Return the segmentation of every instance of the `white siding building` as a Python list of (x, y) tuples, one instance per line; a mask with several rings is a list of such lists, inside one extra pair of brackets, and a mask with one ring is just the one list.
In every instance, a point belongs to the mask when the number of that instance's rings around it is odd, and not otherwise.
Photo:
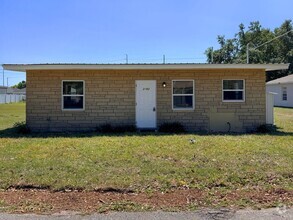
[(6, 94), (7, 92), (7, 87), (5, 86), (0, 86), (0, 94)]
[(291, 107), (293, 107), (293, 74), (291, 74), (291, 75), (267, 82), (266, 85), (266, 91), (269, 92), (277, 93), (274, 98), (274, 106)]

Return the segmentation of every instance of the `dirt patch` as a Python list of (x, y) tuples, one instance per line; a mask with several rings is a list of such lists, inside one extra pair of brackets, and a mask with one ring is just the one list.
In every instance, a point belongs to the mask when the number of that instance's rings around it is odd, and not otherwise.
[(111, 190), (99, 190), (91, 192), (81, 191), (76, 190), (64, 192), (53, 192), (48, 190), (38, 189), (10, 189), (0, 193), (0, 210), (17, 213), (44, 213), (46, 214), (64, 211), (75, 211), (85, 213), (114, 211), (133, 211), (156, 210), (162, 209), (165, 210), (189, 210), (201, 207), (225, 207), (229, 208), (260, 207), (272, 207), (285, 204), (288, 206), (293, 205), (293, 191), (279, 190), (238, 190), (230, 191), (225, 193), (217, 191), (207, 191), (195, 189), (175, 190), (168, 192), (136, 193), (124, 191), (125, 192), (118, 192)]

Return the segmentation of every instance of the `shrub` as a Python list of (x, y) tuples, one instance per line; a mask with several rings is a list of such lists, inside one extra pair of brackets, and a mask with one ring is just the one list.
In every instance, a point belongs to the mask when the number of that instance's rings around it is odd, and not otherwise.
[(112, 133), (113, 132), (113, 128), (111, 124), (104, 124), (100, 126), (97, 130), (102, 133)]
[(136, 126), (132, 125), (127, 125), (113, 126), (110, 124), (104, 124), (100, 126), (97, 130), (98, 132), (105, 133), (120, 133), (133, 132), (137, 131), (137, 130)]
[(119, 133), (132, 132), (136, 132), (137, 130), (136, 126), (132, 125), (122, 125), (124, 126), (120, 126), (114, 127), (114, 133)]
[(30, 133), (30, 130), (26, 124), (26, 122), (24, 121), (20, 122), (16, 122), (13, 126), (13, 128), (15, 128), (17, 133), (22, 134), (26, 134)]
[(181, 123), (177, 122), (174, 122), (170, 123), (163, 123), (163, 124), (159, 126), (159, 132), (170, 133), (182, 133), (186, 132), (185, 128), (184, 127)]
[(262, 124), (263, 125), (258, 126), (256, 130), (257, 133), (271, 133), (276, 131), (277, 129), (278, 128), (274, 125)]

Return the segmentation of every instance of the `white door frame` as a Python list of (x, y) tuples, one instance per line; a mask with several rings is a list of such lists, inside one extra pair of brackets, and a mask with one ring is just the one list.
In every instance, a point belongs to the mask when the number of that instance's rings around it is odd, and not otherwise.
[[(135, 80), (135, 116), (136, 126), (140, 129), (157, 129), (157, 81), (155, 80)], [(154, 105), (155, 109), (155, 113), (154, 117), (155, 122), (154, 127), (147, 127), (145, 128), (141, 127), (141, 128), (136, 125), (138, 124), (137, 121), (138, 110), (137, 105), (137, 82), (140, 81), (151, 81), (155, 83), (155, 88), (154, 92), (155, 98), (154, 96), (155, 102), (155, 107)]]

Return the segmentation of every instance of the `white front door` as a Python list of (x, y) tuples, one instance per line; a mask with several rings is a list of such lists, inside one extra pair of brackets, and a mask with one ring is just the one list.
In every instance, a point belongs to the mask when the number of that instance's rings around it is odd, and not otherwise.
[(156, 128), (156, 81), (154, 80), (137, 80), (136, 83), (136, 124), (137, 128), (148, 129), (152, 129)]

